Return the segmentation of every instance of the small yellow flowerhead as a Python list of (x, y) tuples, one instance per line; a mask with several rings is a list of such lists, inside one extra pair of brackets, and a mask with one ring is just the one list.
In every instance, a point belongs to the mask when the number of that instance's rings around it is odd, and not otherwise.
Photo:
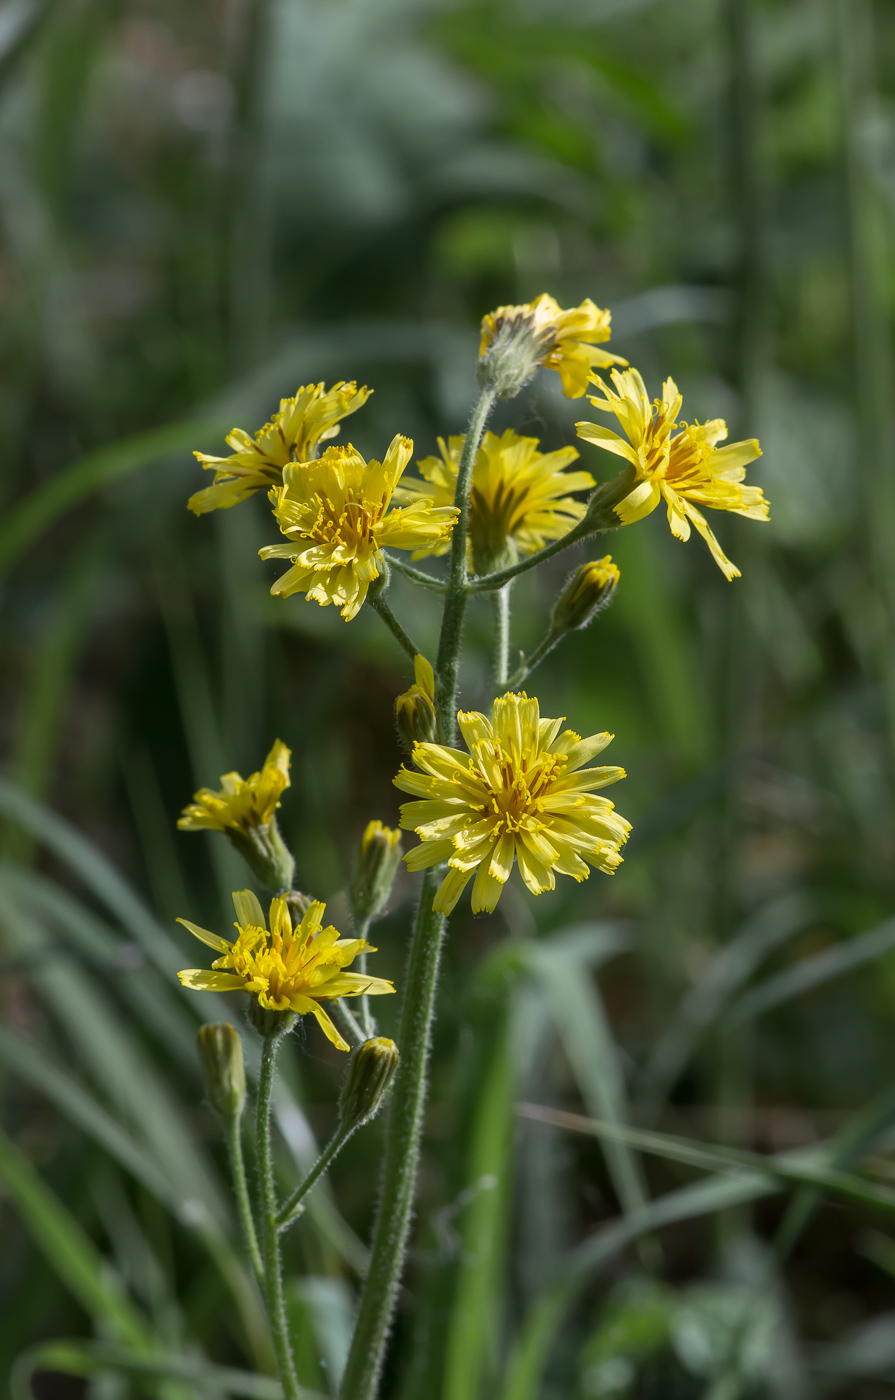
[(352, 913), (356, 926), (367, 922), (383, 911), (389, 899), (401, 856), (401, 831), (386, 827), (380, 820), (373, 820), (366, 826), (357, 854), (350, 892)]
[(565, 632), (586, 627), (593, 619), (611, 600), (620, 578), (620, 571), (608, 554), (599, 560), (583, 564), (571, 575), (554, 605), (551, 621), (554, 632)]
[(415, 683), (405, 692), (398, 696), (395, 702), (396, 717), (399, 731), (408, 751), (411, 752), (416, 742), (430, 742), (435, 739), (437, 730), (437, 717), (434, 699), (434, 674), (432, 666), (423, 655), (417, 654), (414, 659)]
[[(584, 516), (586, 505), (573, 499), (572, 493), (590, 489), (596, 484), (589, 472), (566, 470), (579, 456), (573, 446), (542, 454), (538, 439), (520, 436), (510, 429), (499, 435), (486, 431), (474, 464), (469, 504), (469, 545), (472, 567), (479, 574), (501, 568), (565, 535)], [(429, 456), (418, 463), (424, 481), (406, 480), (400, 488), (404, 499), (430, 498), (438, 505), (453, 501), (465, 436), (438, 439), (441, 457)], [(449, 540), (419, 551), (414, 556), (445, 553), (449, 546)]]
[(185, 831), (212, 830), (225, 833), (252, 868), (263, 885), (278, 891), (290, 887), (294, 866), (293, 858), (284, 846), (278, 830), (275, 815), (283, 791), (290, 786), (289, 770), (291, 751), (278, 739), (268, 755), (262, 770), (245, 779), (236, 771), (221, 776), (222, 788), (218, 791), (205, 788), (199, 790), (178, 821), (178, 828)]
[(321, 605), (337, 604), (345, 621), (355, 617), (365, 599), (370, 586), (386, 569), (380, 549), (387, 547), (424, 552), (449, 537), (458, 513), (454, 507), (434, 507), (430, 497), (422, 497), (406, 508), (390, 508), (397, 484), (413, 452), (412, 441), (396, 435), (382, 463), (372, 460), (368, 464), (353, 446), (327, 448), (318, 460), (285, 466), (282, 487), (271, 494), (275, 517), (288, 543), (264, 547), (260, 552), (263, 558), (289, 558), (294, 566), (270, 589), (274, 595), (286, 597), (300, 591)]
[(177, 921), (220, 954), (209, 970), (189, 969), (178, 973), (182, 985), (197, 990), (248, 992), (256, 1005), (266, 1012), (314, 1015), (327, 1037), (341, 1050), (349, 1051), (349, 1047), (321, 1005), (324, 999), (393, 993), (393, 984), (383, 979), (344, 971), (359, 953), (376, 952), (364, 939), (341, 939), (335, 926), (321, 926), (326, 904), (313, 902), (294, 930), (286, 899), (277, 897), (271, 902), (269, 931), (260, 902), (250, 890), (233, 893), (238, 938), (233, 942), (181, 918)]
[(642, 377), (635, 368), (611, 373), (614, 388), (595, 378), (602, 395), (589, 398), (594, 407), (615, 415), (625, 434), (625, 438), (600, 425), (587, 422), (575, 424), (579, 436), (625, 459), (635, 470), (634, 488), (613, 507), (622, 524), (630, 524), (646, 516), (664, 499), (672, 533), (681, 540), (689, 539), (691, 522), (707, 542), (713, 558), (729, 581), (741, 573), (725, 555), (698, 506), (727, 510), (754, 520), (768, 520), (769, 505), (758, 487), (744, 485), (747, 464), (762, 455), (756, 438), (718, 447), (727, 436), (726, 423), (720, 419), (690, 425), (677, 421), (683, 400), (672, 378), (664, 381), (662, 398), (650, 403)]
[(543, 293), (529, 304), (499, 307), (482, 320), (479, 374), (481, 382), (493, 385), (500, 397), (511, 397), (529, 381), (539, 366), (557, 369), (566, 397), (581, 397), (585, 392), (594, 368), (627, 362), (621, 357), (594, 347), (610, 338), (611, 314), (587, 299), (576, 308), (563, 311), (553, 297)]
[(320, 443), (337, 435), (340, 421), (364, 405), (372, 391), (355, 383), (338, 382), (328, 392), (323, 383), (301, 387), (293, 398), (281, 400), (279, 412), (252, 438), (242, 429), (233, 429), (226, 440), (234, 450), (228, 458), (220, 458), (195, 452), (203, 468), (215, 470), (214, 484), (194, 494), (188, 502), (188, 508), (198, 515), (217, 509), (228, 508), (260, 490), (282, 485), (284, 467), (291, 462), (304, 461), (314, 456)]
[(401, 827), (414, 830), (422, 842), (404, 858), (411, 871), (448, 861), (449, 870), (437, 893), (433, 908), (449, 914), (472, 875), (477, 871), (472, 893), (472, 912), (493, 911), (516, 860), (523, 880), (534, 895), (555, 888), (554, 870), (582, 881), (589, 876), (588, 864), (612, 874), (621, 861), (620, 848), (632, 828), (607, 799), (594, 795), (595, 790), (620, 780), (626, 773), (618, 767), (584, 768), (614, 737), (606, 733), (583, 739), (570, 729), (560, 733), (562, 719), (541, 720), (538, 700), (510, 692), (494, 701), (491, 720), (481, 713), (459, 713), (458, 722), (469, 753), (437, 744), (417, 744), (412, 755), (419, 772), (401, 768), (394, 785), (422, 800), (405, 803), (401, 810)]

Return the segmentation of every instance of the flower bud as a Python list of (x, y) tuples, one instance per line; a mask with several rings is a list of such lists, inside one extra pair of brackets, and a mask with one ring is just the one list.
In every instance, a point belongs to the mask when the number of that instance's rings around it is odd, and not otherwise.
[(610, 602), (620, 577), (619, 570), (608, 555), (601, 559), (581, 565), (570, 577), (554, 605), (551, 621), (554, 632), (560, 633), (583, 628)]
[(434, 742), (437, 734), (437, 716), (434, 701), (434, 673), (431, 665), (423, 655), (417, 654), (414, 660), (415, 684), (396, 699), (395, 708), (399, 732), (408, 752), (412, 753), (414, 744), (418, 742)]
[(246, 1101), (246, 1083), (242, 1043), (239, 1033), (229, 1022), (203, 1025), (198, 1032), (198, 1044), (201, 1064), (209, 1100), (216, 1112), (225, 1120), (241, 1115)]
[(356, 926), (367, 923), (384, 909), (390, 895), (402, 854), (400, 830), (392, 830), (375, 819), (368, 824), (358, 850), (350, 891), (352, 913)]
[(340, 1121), (343, 1128), (350, 1131), (372, 1119), (378, 1111), (397, 1070), (400, 1058), (397, 1046), (389, 1038), (377, 1037), (365, 1041), (359, 1046), (350, 1059), (343, 1082), (339, 1101)]

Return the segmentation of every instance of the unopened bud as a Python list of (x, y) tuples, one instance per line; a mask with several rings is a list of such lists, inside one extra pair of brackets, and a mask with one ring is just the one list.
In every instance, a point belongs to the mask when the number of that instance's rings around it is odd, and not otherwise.
[(395, 701), (395, 709), (398, 726), (403, 742), (411, 754), (416, 742), (433, 743), (437, 734), (437, 717), (434, 700), (434, 673), (431, 665), (423, 655), (417, 654), (414, 659), (415, 683)]
[(585, 627), (610, 602), (620, 578), (620, 571), (608, 555), (601, 559), (581, 565), (570, 577), (555, 603), (551, 619), (554, 632), (560, 633)]
[(201, 1063), (209, 1100), (217, 1113), (225, 1120), (241, 1115), (246, 1101), (246, 1083), (242, 1042), (238, 1032), (229, 1022), (203, 1025), (198, 1032), (198, 1044)]
[(399, 830), (388, 828), (375, 819), (366, 828), (358, 850), (350, 891), (352, 914), (356, 925), (367, 923), (384, 909), (390, 895), (401, 857), (401, 834)]
[(339, 1101), (340, 1121), (343, 1128), (350, 1131), (372, 1119), (380, 1108), (398, 1067), (400, 1057), (397, 1046), (388, 1038), (379, 1037), (365, 1040), (350, 1058), (343, 1083)]

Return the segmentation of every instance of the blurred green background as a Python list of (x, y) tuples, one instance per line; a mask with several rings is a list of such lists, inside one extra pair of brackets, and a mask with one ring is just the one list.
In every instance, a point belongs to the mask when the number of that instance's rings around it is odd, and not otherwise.
[[(690, 419), (725, 415), (733, 438), (758, 434), (765, 454), (750, 473), (773, 504), (769, 526), (716, 516), (711, 523), (744, 577), (728, 586), (700, 543), (672, 540), (661, 513), (605, 542), (623, 571), (614, 606), (533, 678), (544, 713), (617, 735), (609, 754), (630, 776), (612, 795), (635, 828), (621, 871), (535, 900), (509, 887), (495, 916), (453, 918), (441, 995), (417, 1227), (386, 1379), (389, 1400), (735, 1400), (736, 1396), (884, 1398), (895, 1387), (894, 1123), (895, 492), (891, 344), (895, 262), (895, 26), (891, 5), (845, 0), (5, 0), (0, 7), (0, 959), (0, 1370), (18, 1400), (276, 1396), (268, 1344), (236, 1242), (217, 1127), (201, 1096), (195, 1026), (241, 1008), (179, 991), (173, 973), (196, 956), (175, 915), (223, 928), (246, 873), (223, 841), (173, 830), (195, 787), (259, 767), (275, 736), (293, 748), (293, 783), (280, 812), (302, 882), (343, 922), (353, 845), (370, 817), (396, 824), (394, 696), (409, 683), (404, 658), (369, 609), (349, 626), (333, 610), (268, 596), (275, 569), (256, 558), (273, 529), (262, 500), (197, 521), (184, 502), (204, 482), (190, 450), (220, 452), (229, 428), (257, 429), (300, 383), (358, 378), (376, 393), (342, 435), (377, 457), (397, 431), (431, 454), (437, 435), (462, 431), (472, 400), (479, 317), (548, 290), (567, 306), (588, 296), (613, 310), (613, 348), (640, 367), (652, 393), (672, 373)], [(335, 1396), (374, 1207), (379, 1122), (355, 1137), (289, 1244), (290, 1301), (305, 1385)], [(291, 1052), (278, 1112), (282, 1179), (293, 1184), (333, 1128), (340, 1063), (313, 1026)], [(591, 411), (546, 373), (494, 420), (558, 446)], [(517, 585), (514, 644), (534, 645), (569, 558)], [(400, 979), (414, 886), (405, 875), (375, 936), (378, 973)], [(471, 612), (462, 699), (475, 707), (486, 697), (490, 617), (479, 604)], [(438, 618), (430, 600), (396, 580), (391, 601), (431, 653)], [(776, 1156), (772, 1166), (696, 1153), (696, 1142)], [(583, 465), (605, 480), (616, 462), (580, 443)], [(821, 1166), (849, 1172), (820, 1195), (804, 1184)]]

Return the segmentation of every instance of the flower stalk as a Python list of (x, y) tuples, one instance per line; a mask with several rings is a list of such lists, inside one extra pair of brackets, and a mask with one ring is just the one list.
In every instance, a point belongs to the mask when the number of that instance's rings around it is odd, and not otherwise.
[(273, 1169), (271, 1112), (272, 1092), (276, 1062), (281, 1036), (275, 1034), (264, 1037), (257, 1101), (257, 1144), (262, 1228), (265, 1293), (276, 1359), (285, 1400), (301, 1400), (289, 1336), (284, 1297), (279, 1237), (278, 1208)]

